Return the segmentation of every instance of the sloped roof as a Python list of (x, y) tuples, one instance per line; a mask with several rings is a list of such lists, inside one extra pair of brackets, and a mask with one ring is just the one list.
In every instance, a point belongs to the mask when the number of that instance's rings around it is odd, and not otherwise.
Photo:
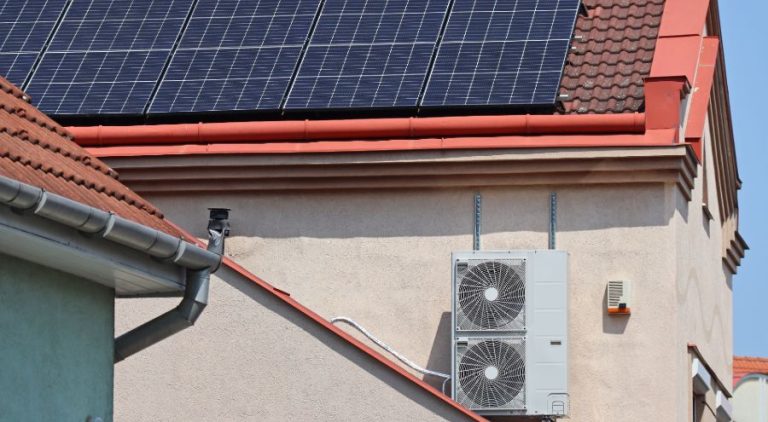
[(760, 357), (744, 357), (734, 356), (733, 363), (733, 383), (734, 387), (744, 376), (755, 373), (768, 375), (768, 358)]
[(568, 94), (568, 98), (563, 100), (565, 114), (606, 113), (621, 113), (642, 111), (644, 97), (643, 80), (649, 76), (664, 7), (664, 0), (582, 0), (588, 14), (580, 14), (576, 22), (574, 47), (568, 56), (561, 85), (561, 94)]
[(166, 222), (159, 210), (118, 181), (116, 172), (73, 142), (72, 135), (29, 103), (25, 94), (5, 79), (0, 76), (0, 174), (102, 210), (114, 213), (122, 217), (180, 238), (180, 233)]

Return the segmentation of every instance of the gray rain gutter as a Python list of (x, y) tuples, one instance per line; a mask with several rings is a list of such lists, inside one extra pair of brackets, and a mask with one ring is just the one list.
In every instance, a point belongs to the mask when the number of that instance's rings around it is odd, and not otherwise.
[(210, 239), (207, 250), (181, 239), (101, 210), (4, 176), (0, 176), (0, 203), (22, 212), (27, 212), (64, 225), (90, 235), (99, 237), (147, 254), (155, 258), (167, 261), (186, 269), (186, 279), (184, 297), (177, 307), (115, 339), (115, 363), (144, 349), (193, 325), (207, 304), (210, 275), (219, 268), (223, 254), (224, 238), (227, 232), (226, 223), (209, 226)]

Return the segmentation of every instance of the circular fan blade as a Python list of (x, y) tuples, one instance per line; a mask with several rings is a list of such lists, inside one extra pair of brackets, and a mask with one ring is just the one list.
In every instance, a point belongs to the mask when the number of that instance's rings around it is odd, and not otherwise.
[(487, 261), (470, 268), (460, 281), (458, 288), (458, 299), (460, 307), (466, 317), (476, 325), (485, 329), (494, 329), (503, 327), (513, 321), (519, 314), (523, 308), (525, 296), (525, 284), (523, 279), (517, 271), (508, 265), (495, 261)]
[(461, 358), (458, 370), (459, 387), (471, 401), (477, 405), (485, 408), (502, 407), (514, 399), (522, 390), (525, 383), (525, 363), (520, 354), (510, 345), (501, 341), (487, 340), (471, 346)]

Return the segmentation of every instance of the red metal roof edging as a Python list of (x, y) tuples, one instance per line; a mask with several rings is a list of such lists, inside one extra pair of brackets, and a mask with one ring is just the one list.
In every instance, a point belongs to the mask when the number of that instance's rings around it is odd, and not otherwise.
[(696, 79), (693, 91), (691, 95), (691, 103), (685, 136), (685, 140), (693, 145), (700, 162), (703, 157), (703, 149), (701, 142), (704, 135), (706, 119), (708, 114), (709, 103), (713, 86), (717, 59), (719, 52), (720, 41), (718, 37), (710, 36), (704, 38), (701, 55), (698, 67)]
[(67, 127), (79, 145), (89, 147), (112, 146), (200, 144), (329, 140), (413, 138), (467, 136), (533, 135), (554, 134), (596, 134), (641, 133), (645, 130), (645, 115), (641, 113), (599, 115), (527, 115), (384, 118), (328, 120), (262, 121), (213, 123), (116, 126)]
[(410, 139), (293, 142), (261, 143), (222, 143), (199, 145), (161, 145), (119, 146), (87, 148), (88, 152), (99, 158), (112, 157), (202, 155), (263, 154), (303, 154), (359, 152), (416, 151), (442, 150), (526, 149), (567, 148), (593, 148), (666, 146), (674, 144), (676, 133), (674, 129), (649, 131), (644, 134), (616, 135), (601, 135), (517, 136)]
[[(488, 420), (466, 408), (462, 406), (430, 385), (415, 376), (360, 341), (292, 298), (290, 294), (271, 285), (258, 277), (231, 259), (225, 256), (222, 261), (222, 265), (234, 271), (244, 277), (257, 286), (282, 301), (322, 327), (328, 330), (395, 372), (402, 376), (454, 408), (458, 410), (473, 420), (479, 422), (488, 422)], [(203, 243), (185, 230), (170, 221), (165, 220), (180, 232), (192, 242), (200, 246), (205, 247)]]

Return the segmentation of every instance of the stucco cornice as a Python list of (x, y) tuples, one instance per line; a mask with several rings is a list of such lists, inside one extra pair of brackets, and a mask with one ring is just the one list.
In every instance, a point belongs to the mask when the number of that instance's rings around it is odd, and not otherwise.
[(106, 158), (107, 162), (121, 174), (121, 180), (139, 193), (219, 192), (370, 189), (447, 188), (463, 186), (511, 186), (674, 183), (689, 200), (696, 171), (696, 158), (690, 149), (683, 144), (660, 147), (580, 148), (508, 150), (394, 152), (367, 153), (256, 155), (179, 156)]
[(727, 242), (724, 248), (723, 261), (727, 268), (734, 274), (736, 274), (739, 266), (741, 265), (741, 261), (745, 256), (746, 251), (749, 247), (738, 231), (734, 231)]

